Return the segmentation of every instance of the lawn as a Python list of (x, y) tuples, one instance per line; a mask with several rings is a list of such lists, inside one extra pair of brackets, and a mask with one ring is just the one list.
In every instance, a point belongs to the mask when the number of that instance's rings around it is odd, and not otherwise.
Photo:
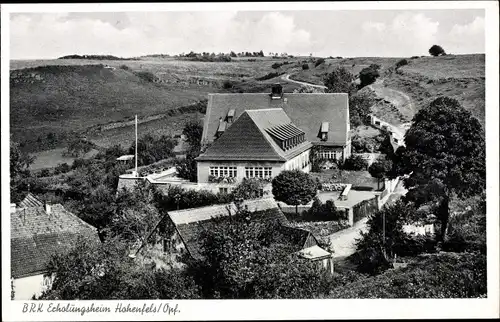
[[(35, 157), (34, 163), (30, 166), (30, 170), (40, 170), (46, 168), (53, 168), (60, 164), (65, 163), (71, 166), (76, 158), (68, 156), (62, 156), (66, 149), (62, 148), (55, 149), (47, 150), (31, 154)], [(99, 150), (93, 149), (81, 157), (87, 159), (91, 158), (97, 154)]]

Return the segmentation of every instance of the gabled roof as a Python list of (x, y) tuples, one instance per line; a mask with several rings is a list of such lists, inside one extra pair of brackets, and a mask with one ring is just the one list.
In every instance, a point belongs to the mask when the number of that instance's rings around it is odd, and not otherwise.
[(270, 135), (269, 129), (274, 129), (278, 127), (289, 126), (297, 128), (286, 114), (283, 109), (279, 108), (273, 109), (249, 110), (243, 113), (225, 132), (222, 136), (218, 139), (202, 154), (196, 160), (248, 160), (285, 161), (297, 155), (311, 147), (311, 143), (307, 141), (303, 142), (285, 152)]
[[(228, 218), (237, 214), (237, 209), (234, 203), (218, 205), (169, 212), (168, 215), (174, 224), (190, 255), (195, 259), (202, 259), (201, 251), (202, 241), (200, 237), (204, 230), (213, 228), (211, 218)], [(270, 221), (277, 221), (282, 225), (288, 225), (288, 221), (279, 208), (276, 202), (271, 198), (265, 198), (263, 199), (248, 200), (243, 202), (242, 206), (252, 213), (253, 217), (261, 222)]]
[(301, 257), (312, 260), (320, 260), (326, 258), (331, 258), (332, 254), (317, 245), (315, 245), (310, 247), (302, 249), (298, 253)]
[[(314, 143), (334, 145), (345, 145), (348, 139), (349, 121), (348, 94), (340, 93), (284, 93), (282, 99), (271, 99), (269, 93), (236, 93), (232, 94), (209, 94), (202, 138), (202, 142), (209, 143), (214, 141), (220, 118), (224, 119), (230, 109), (234, 109), (235, 113), (234, 120), (238, 119), (243, 114), (245, 110), (251, 110), (275, 108), (282, 108), (295, 125), (306, 133), (306, 140)], [(323, 122), (329, 122), (328, 141), (322, 142), (318, 136)], [(234, 124), (229, 126), (230, 129)]]
[(28, 193), (26, 197), (19, 203), (19, 207), (21, 208), (38, 207), (43, 207), (43, 203), (32, 194), (30, 193)]
[(79, 235), (93, 242), (99, 242), (99, 239), (96, 228), (86, 223), (78, 217), (67, 211), (59, 204), (51, 205), (51, 211), (49, 215), (42, 207), (28, 207), (17, 210), (11, 214), (11, 271), (12, 277), (16, 278), (35, 275), (44, 273), (47, 269), (47, 265), (53, 254), (67, 251), (77, 243)]

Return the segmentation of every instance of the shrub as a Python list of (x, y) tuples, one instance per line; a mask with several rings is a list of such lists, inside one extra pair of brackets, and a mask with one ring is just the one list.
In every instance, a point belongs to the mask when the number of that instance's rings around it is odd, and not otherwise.
[(123, 70), (128, 70), (126, 71), (131, 70), (129, 66), (125, 65), (120, 65), (120, 67), (119, 68)]
[(135, 75), (141, 79), (148, 82), (153, 82), (156, 80), (156, 76), (152, 73), (148, 71), (139, 71), (135, 72)]
[(47, 177), (51, 175), (51, 171), (48, 169), (42, 169), (39, 174), (39, 177)]
[(474, 298), (485, 297), (487, 290), (486, 265), (486, 256), (479, 254), (468, 254), (438, 253), (419, 257), (417, 262), (409, 264), (406, 268), (388, 271), (376, 277), (364, 278), (334, 289), (329, 297), (334, 298), (428, 298)]
[(223, 83), (223, 88), (225, 89), (229, 89), (233, 88), (233, 83), (231, 81), (227, 80), (226, 79)]
[(57, 165), (54, 170), (54, 174), (58, 174), (70, 172), (71, 168), (68, 164), (69, 163), (61, 163)]
[(396, 64), (396, 69), (397, 69), (402, 66), (407, 65), (408, 65), (408, 61), (405, 59), (403, 59), (399, 61)]
[(322, 58), (318, 58), (320, 59), (316, 60), (315, 64), (315, 68), (324, 63), (325, 61), (326, 60)]
[(304, 213), (304, 220), (313, 221), (336, 221), (347, 220), (348, 216), (346, 212), (341, 210), (338, 210), (335, 205), (333, 200), (328, 200), (324, 203), (317, 197), (315, 197), (313, 203), (311, 207), (308, 211)]
[(361, 156), (357, 155), (351, 155), (350, 157), (346, 159), (343, 165), (343, 169), (348, 170), (358, 171), (362, 170), (366, 170), (368, 164), (367, 163)]
[(360, 88), (371, 84), (375, 82), (375, 81), (380, 75), (377, 69), (370, 66), (361, 70), (359, 74), (359, 78), (361, 82), (360, 84)]
[(272, 73), (269, 73), (261, 77), (257, 78), (256, 79), (256, 80), (261, 81), (271, 79), (279, 76), (283, 73), (274, 72), (270, 72)]
[(303, 64), (302, 67), (303, 70), (308, 70), (309, 69), (309, 65), (307, 64)]
[(429, 54), (436, 57), (437, 56), (446, 55), (446, 54), (444, 50), (441, 46), (437, 45), (433, 45), (429, 50)]
[(91, 142), (81, 138), (77, 138), (77, 139), (72, 140), (69, 144), (66, 150), (63, 154), (65, 156), (79, 157), (89, 152), (94, 146), (95, 145)]
[(270, 66), (274, 69), (276, 69), (282, 66), (283, 65), (279, 63), (275, 63)]

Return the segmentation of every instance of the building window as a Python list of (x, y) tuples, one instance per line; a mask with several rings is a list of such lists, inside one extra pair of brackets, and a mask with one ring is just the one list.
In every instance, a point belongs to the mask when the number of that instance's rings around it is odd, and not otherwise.
[(210, 175), (216, 177), (237, 177), (237, 167), (219, 166), (211, 166), (209, 170)]
[(228, 188), (226, 187), (224, 188), (220, 187), (219, 190), (220, 193), (227, 194), (228, 192)]
[(270, 167), (245, 167), (245, 174), (246, 178), (271, 178), (272, 176), (272, 168)]

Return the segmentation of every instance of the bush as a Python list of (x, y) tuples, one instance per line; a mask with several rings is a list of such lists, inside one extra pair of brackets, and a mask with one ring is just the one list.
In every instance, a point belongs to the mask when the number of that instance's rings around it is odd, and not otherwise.
[(402, 269), (388, 271), (378, 276), (361, 279), (334, 289), (329, 298), (418, 298), (472, 298), (485, 297), (487, 290), (486, 265), (486, 256), (479, 254), (465, 254), (441, 253), (421, 257), (415, 262)]
[(444, 50), (441, 46), (437, 45), (433, 45), (429, 50), (429, 54), (436, 57), (437, 56), (446, 55), (446, 54)]
[(282, 66), (283, 65), (279, 63), (275, 63), (270, 66), (274, 69), (276, 69)]
[(77, 138), (77, 139), (72, 140), (69, 144), (66, 150), (63, 154), (64, 156), (79, 157), (89, 152), (95, 145), (91, 142), (81, 138)]
[(371, 84), (375, 82), (375, 81), (380, 75), (377, 69), (370, 66), (361, 70), (359, 74), (359, 78), (361, 82), (360, 84), (360, 88)]
[(156, 80), (156, 76), (152, 73), (148, 71), (138, 71), (134, 73), (134, 74), (141, 79), (148, 82), (153, 82)]
[(61, 163), (57, 165), (54, 170), (54, 174), (60, 174), (69, 172), (71, 169), (71, 167), (67, 164), (69, 163)]
[(39, 177), (47, 177), (51, 175), (51, 171), (48, 169), (42, 169), (39, 174)]
[(316, 60), (315, 64), (315, 68), (324, 63), (325, 61), (326, 60), (322, 58), (318, 58), (320, 59)]
[(131, 68), (126, 65), (120, 65), (120, 67), (119, 68), (123, 70), (127, 70), (127, 71), (132, 69), (129, 69)]
[(396, 69), (400, 68), (401, 66), (408, 65), (408, 61), (405, 59), (403, 59), (399, 61), (396, 64)]
[(271, 79), (279, 76), (283, 73), (274, 72), (270, 72), (272, 73), (269, 73), (261, 77), (257, 78), (256, 79), (256, 80), (261, 81)]
[(356, 88), (354, 82), (354, 75), (349, 72), (346, 68), (342, 67), (336, 67), (331, 73), (327, 74), (324, 78), (324, 84), (328, 89), (328, 93), (348, 93), (350, 97), (355, 94)]
[(307, 64), (303, 64), (302, 67), (303, 70), (308, 70), (309, 69), (309, 65)]
[(364, 160), (361, 156), (357, 155), (351, 155), (350, 157), (346, 159), (343, 165), (343, 169), (346, 170), (350, 170), (357, 171), (366, 170), (368, 164), (366, 160)]
[(303, 219), (309, 221), (335, 221), (348, 220), (348, 215), (345, 211), (337, 209), (335, 205), (333, 200), (328, 200), (323, 204), (321, 200), (317, 197), (315, 197), (313, 203), (311, 207), (308, 211), (303, 214)]
[(227, 80), (226, 79), (223, 83), (223, 88), (225, 89), (229, 89), (233, 88), (233, 83), (231, 81)]

